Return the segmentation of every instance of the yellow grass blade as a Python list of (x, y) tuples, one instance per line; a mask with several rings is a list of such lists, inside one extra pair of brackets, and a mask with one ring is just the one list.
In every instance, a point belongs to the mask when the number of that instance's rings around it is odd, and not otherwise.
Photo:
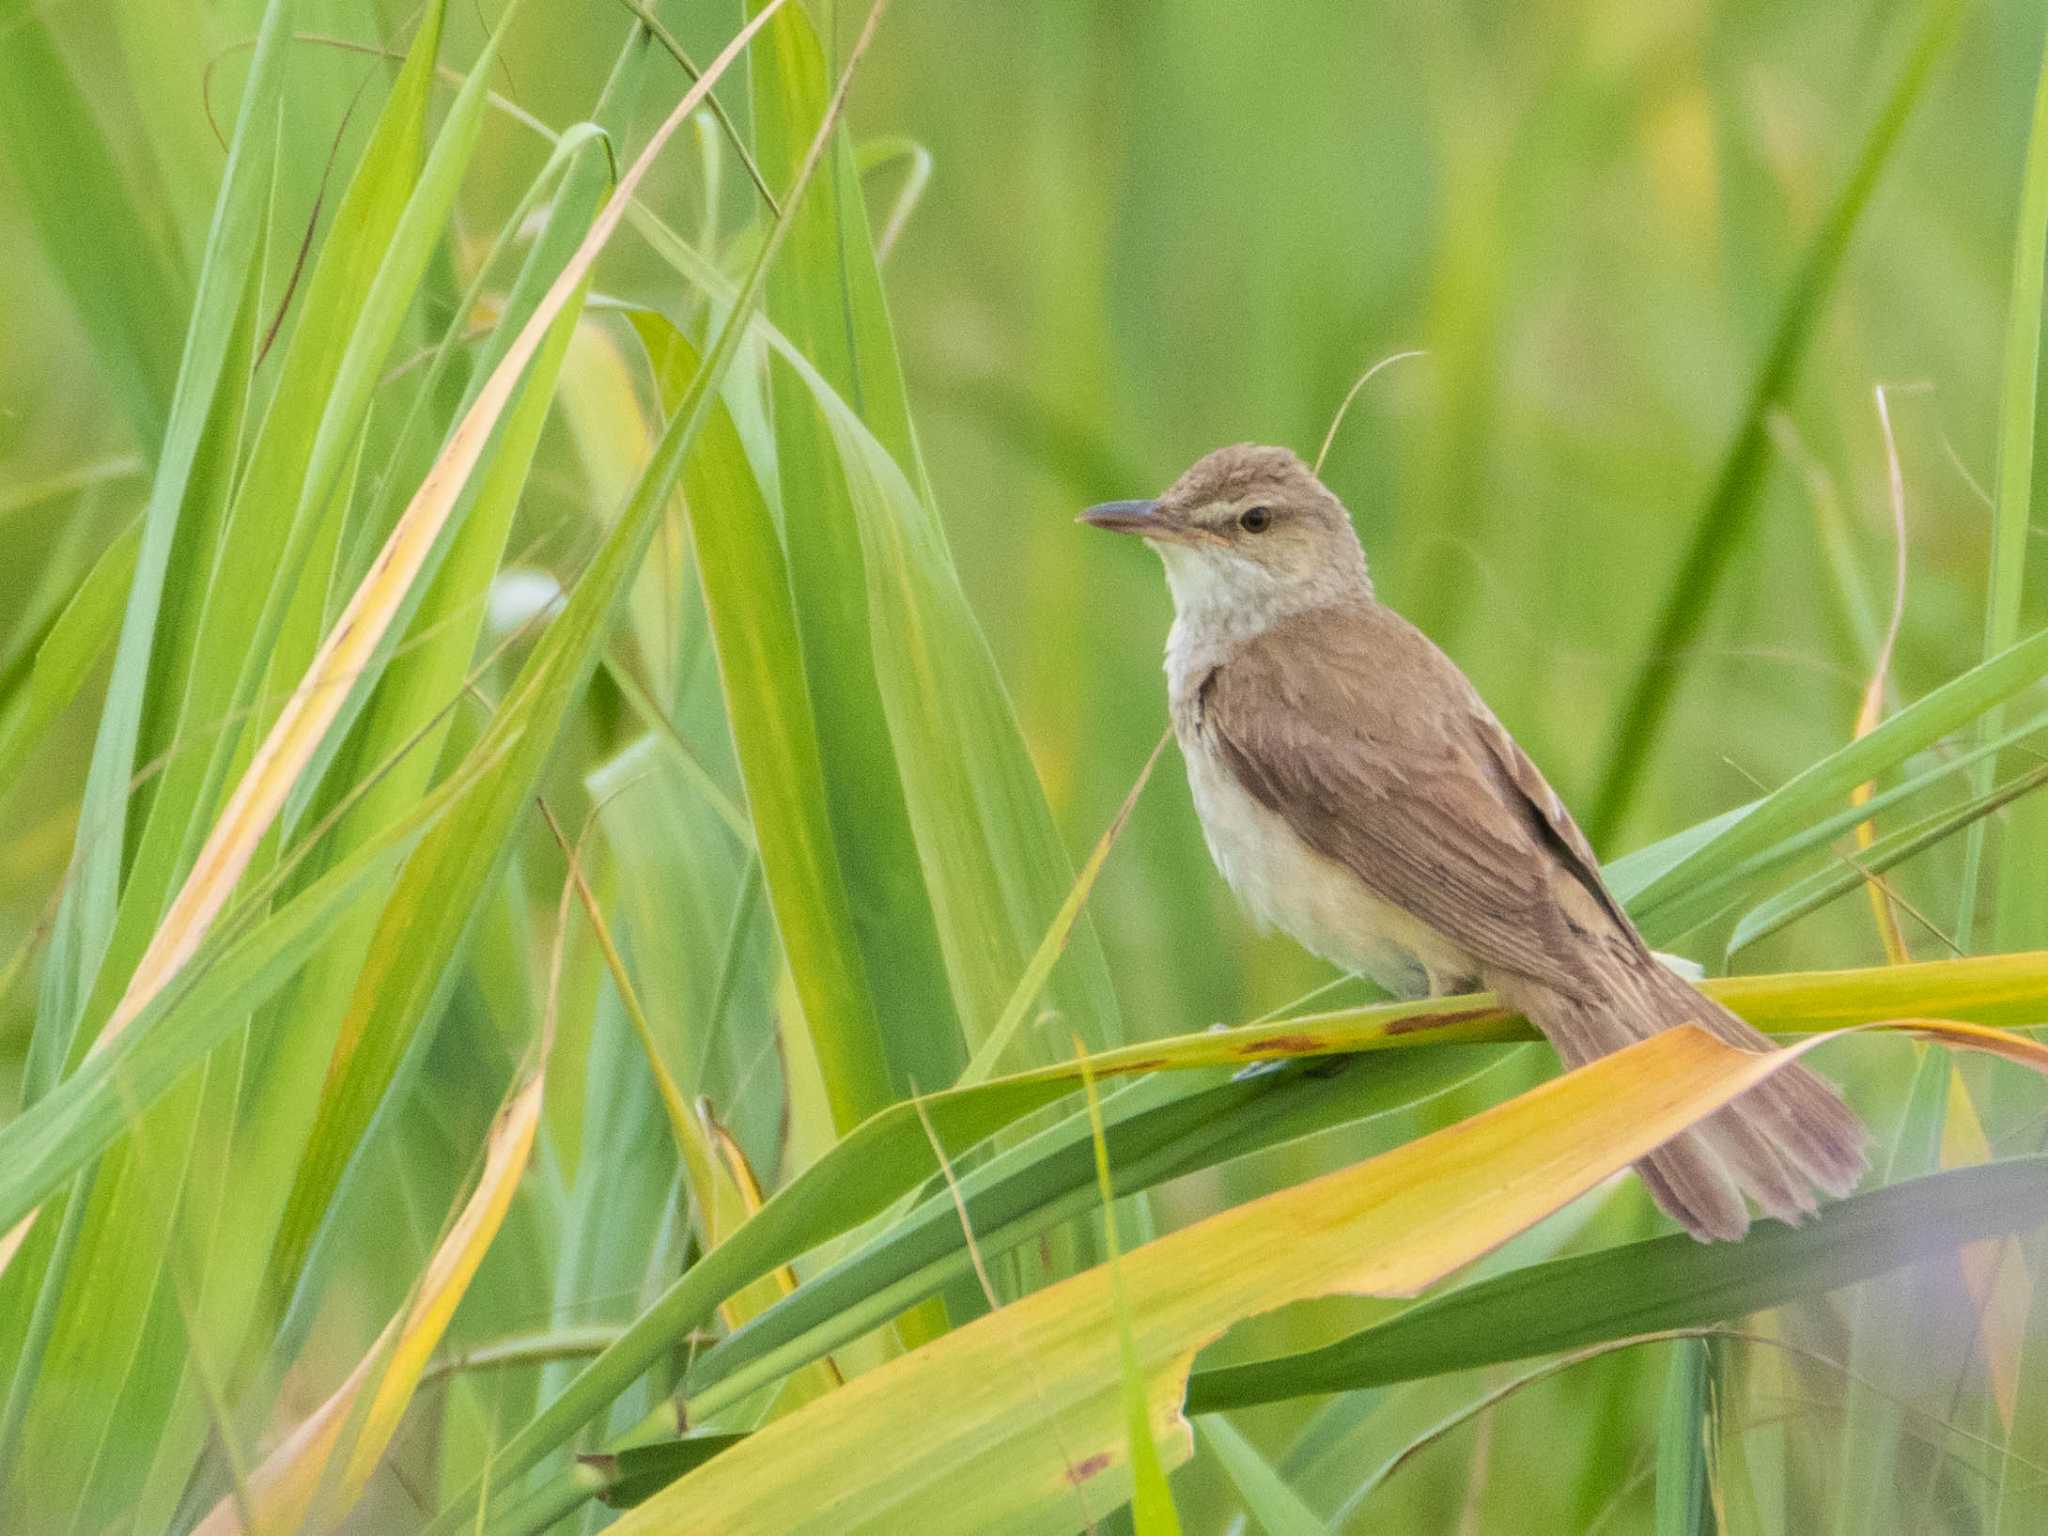
[[(284, 1531), (336, 1521), (361, 1492), (391, 1438), (446, 1327), (502, 1223), (529, 1158), (541, 1109), (545, 1056), (537, 1059), (498, 1115), (487, 1141), (485, 1165), (476, 1187), (432, 1257), (413, 1302), (387, 1325), (374, 1345), (331, 1397), (272, 1451), (249, 1481), (246, 1511), (231, 1496), (220, 1501), (198, 1528), (198, 1536), (227, 1536), (247, 1530)], [(339, 1475), (330, 1472), (345, 1442), (348, 1447)]]
[[(2020, 1240), (2011, 1236), (1983, 1240), (1964, 1247), (1958, 1255), (1963, 1278), (1978, 1315), (1977, 1332), (1992, 1398), (2004, 1429), (2010, 1434), (2018, 1406), (2021, 1362), (2026, 1339), (2026, 1323), (2032, 1309), (2034, 1288)], [(1973, 1165), (1991, 1160), (1993, 1154), (1974, 1102), (1961, 1072), (1951, 1065), (1947, 1108), (1942, 1128), (1941, 1161), (1944, 1168)]]

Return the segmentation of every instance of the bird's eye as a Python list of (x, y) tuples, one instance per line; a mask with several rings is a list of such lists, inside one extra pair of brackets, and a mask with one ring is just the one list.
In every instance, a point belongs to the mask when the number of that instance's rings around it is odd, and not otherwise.
[(1240, 527), (1248, 532), (1257, 533), (1265, 530), (1270, 525), (1271, 517), (1269, 509), (1264, 506), (1253, 506), (1242, 513), (1238, 520)]

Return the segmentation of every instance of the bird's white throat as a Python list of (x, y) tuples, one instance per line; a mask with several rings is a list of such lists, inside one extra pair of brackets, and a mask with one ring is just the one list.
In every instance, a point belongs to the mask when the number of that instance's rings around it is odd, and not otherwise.
[(1273, 625), (1294, 614), (1373, 594), (1361, 555), (1355, 564), (1338, 559), (1305, 578), (1300, 573), (1282, 574), (1255, 560), (1200, 546), (1162, 541), (1152, 545), (1162, 559), (1176, 614), (1167, 642), (1165, 669), (1174, 699)]
[(1165, 667), (1174, 697), (1246, 643), (1298, 608), (1300, 593), (1254, 562), (1177, 543), (1162, 542), (1154, 545), (1163, 562), (1176, 616), (1168, 637)]

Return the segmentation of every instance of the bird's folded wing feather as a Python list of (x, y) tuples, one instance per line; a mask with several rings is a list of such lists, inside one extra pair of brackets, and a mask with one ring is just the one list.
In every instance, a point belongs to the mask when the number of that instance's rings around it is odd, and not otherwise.
[(1593, 929), (1632, 931), (1602, 885), (1590, 847), (1548, 785), (1446, 656), (1406, 621), (1375, 603), (1303, 613), (1274, 625), (1215, 671), (1202, 695), (1201, 728), (1246, 790), (1280, 815), (1310, 847), (1349, 868), (1374, 894), (1427, 923), (1478, 963), (1569, 987), (1575, 975), (1567, 960)]

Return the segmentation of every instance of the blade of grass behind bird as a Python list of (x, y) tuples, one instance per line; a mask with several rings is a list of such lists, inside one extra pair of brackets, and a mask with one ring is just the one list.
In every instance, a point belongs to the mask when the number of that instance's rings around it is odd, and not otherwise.
[(1198, 1428), (1198, 1443), (1210, 1450), (1229, 1477), (1255, 1524), (1269, 1536), (1326, 1536), (1330, 1528), (1261, 1453), (1224, 1415), (1205, 1416)]
[(7, 793), (23, 761), (43, 739), (48, 727), (72, 702), (110, 645), (134, 570), (143, 527), (139, 521), (130, 524), (100, 554), (36, 647), (18, 708), (0, 715), (0, 797)]
[(1720, 1527), (1715, 1514), (1715, 1443), (1718, 1433), (1716, 1407), (1718, 1376), (1712, 1344), (1706, 1339), (1688, 1339), (1674, 1342), (1658, 1424), (1655, 1473), (1654, 1536), (1714, 1536)]
[(1808, 247), (1755, 380), (1745, 412), (1699, 516), (1688, 551), (1672, 581), (1657, 625), (1645, 648), (1645, 660), (1608, 736), (1613, 743), (1585, 822), (1595, 846), (1609, 842), (1627, 812), (1674, 695), (1685, 657), (1692, 652), (1716, 592), (1754, 517), (1766, 462), (1768, 417), (1790, 391), (1862, 215), (1938, 63), (1945, 54), (1968, 7), (1963, 0), (1938, 0), (1928, 8), (1915, 42), (1867, 134), (1826, 219)]
[(2048, 781), (2047, 763), (1951, 808), (1940, 811), (1899, 828), (1858, 849), (1849, 862), (1822, 869), (1788, 887), (1742, 916), (1726, 945), (1729, 954), (1790, 924), (1902, 861), (1948, 840), (1956, 831), (1976, 826), (1993, 811), (2022, 800)]
[[(1638, 901), (1646, 921), (1667, 938), (1719, 917), (1804, 855), (1815, 853), (1845, 831), (1861, 831), (1869, 821), (1963, 775), (1967, 769), (2048, 729), (2048, 712), (2033, 714), (1987, 743), (1936, 756), (1925, 766), (1865, 800), (1821, 814), (1816, 806), (1802, 824), (1758, 852), (1718, 869), (1705, 871), (1696, 885), (1682, 886), (1656, 902)], [(1764, 803), (1757, 800), (1607, 865), (1617, 892), (1635, 892), (1681, 862)], [(1915, 753), (1908, 751), (1902, 761), (1911, 761)]]
[[(1125, 1447), (1132, 1476), (1132, 1517), (1136, 1536), (1180, 1536), (1181, 1526), (1152, 1427), (1147, 1388), (1137, 1349), (1129, 1294), (1124, 1283), (1116, 1227), (1116, 1192), (1095, 1081), (1077, 1038), (1076, 1044), (1105, 1236), (1105, 1263), (1118, 1344), (1117, 1364), (1126, 1426)], [(1035, 1365), (1027, 1361), (1023, 1368), (1034, 1372)]]
[[(2048, 675), (2048, 631), (2043, 629), (1945, 683), (1798, 774), (1754, 804), (1745, 814), (1725, 819), (1718, 832), (1654, 874), (1627, 898), (1647, 936), (1657, 943), (1700, 922), (1727, 891), (1713, 884), (1736, 870), (1774, 861), (1776, 848), (1824, 819), (1867, 816), (1871, 806), (1843, 809), (1851, 791), (1977, 720), (1984, 712)], [(1886, 803), (1881, 793), (1870, 804)]]
[[(1879, 1532), (1912, 1527), (1909, 1489), (1915, 1480), (1892, 1475), (1905, 1450), (1901, 1394), (1910, 1401), (1916, 1385), (1941, 1368), (1954, 1327), (1935, 1297), (1928, 1265), (1857, 1291), (1849, 1309), (1848, 1371), (1838, 1449), (1839, 1474), (1844, 1480), (1830, 1513), (1834, 1536), (1875, 1536)], [(1937, 1169), (1951, 1067), (1948, 1051), (1932, 1045), (1919, 1048), (1907, 1100), (1882, 1162), (1886, 1182), (1923, 1177)], [(1909, 1359), (1900, 1357), (1897, 1340), (1910, 1334), (1916, 1342)]]
[[(1991, 535), (1984, 645), (1986, 657), (2008, 648), (2020, 633), (2024, 589), (2030, 558), (2034, 514), (2033, 479), (2040, 423), (2037, 405), (2041, 347), (2044, 263), (2048, 263), (2048, 46), (2037, 72), (2033, 114), (2017, 216), (1998, 420), (1997, 471)], [(2000, 836), (2004, 851), (1998, 862), (1997, 940), (2011, 948), (2048, 936), (2048, 903), (2038, 871), (2048, 859), (2048, 813), (2037, 806), (2016, 809)], [(1969, 832), (1959, 897), (1958, 942), (1970, 949), (1981, 866), (1992, 824), (1979, 824)], [(1980, 740), (1996, 738), (2002, 723), (2002, 710), (1993, 709), (1979, 725)], [(1988, 761), (1977, 769), (1976, 788), (1982, 794), (1995, 780), (1996, 764)]]

